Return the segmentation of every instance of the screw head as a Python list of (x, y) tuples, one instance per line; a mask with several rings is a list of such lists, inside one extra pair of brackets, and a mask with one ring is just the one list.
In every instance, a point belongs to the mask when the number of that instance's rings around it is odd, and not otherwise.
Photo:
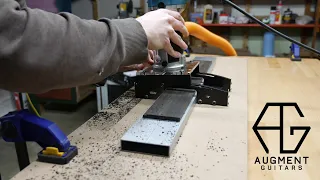
[(213, 100), (212, 105), (216, 105), (216, 101), (214, 101)]
[(200, 105), (202, 103), (202, 99), (199, 99), (198, 102)]
[(163, 67), (167, 67), (168, 63), (167, 61), (163, 61), (162, 64)]

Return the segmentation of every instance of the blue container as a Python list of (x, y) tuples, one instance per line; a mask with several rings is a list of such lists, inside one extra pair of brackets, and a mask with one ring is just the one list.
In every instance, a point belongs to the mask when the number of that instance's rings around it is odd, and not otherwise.
[(197, 22), (197, 18), (203, 19), (203, 14), (201, 13), (191, 13), (190, 16), (190, 21), (195, 22)]
[(264, 35), (263, 49), (263, 53), (264, 57), (272, 57), (276, 56), (274, 54), (275, 36), (274, 33), (268, 32), (267, 31)]
[(167, 6), (174, 5), (184, 5), (186, 4), (188, 0), (148, 0), (148, 7), (157, 7), (158, 5), (158, 4), (162, 2), (163, 3)]

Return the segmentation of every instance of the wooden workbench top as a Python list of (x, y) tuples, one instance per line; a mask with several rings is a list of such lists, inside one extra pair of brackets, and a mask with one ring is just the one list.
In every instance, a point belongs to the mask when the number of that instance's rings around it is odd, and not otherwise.
[(120, 139), (126, 131), (151, 105), (154, 100), (141, 100), (134, 98), (134, 91), (129, 91), (114, 103), (104, 112), (98, 114), (69, 135), (70, 141), (79, 148), (79, 155), (73, 159), (70, 163), (64, 166), (55, 165), (38, 162), (34, 162), (12, 179), (111, 179), (135, 179), (139, 180), (148, 179), (161, 179), (165, 180), (172, 179), (233, 179), (246, 180), (247, 168), (247, 63), (245, 59), (240, 60), (238, 59), (228, 58), (219, 60), (215, 63), (214, 73), (232, 78), (232, 91), (229, 98), (230, 103), (229, 107), (216, 107), (208, 105), (197, 105), (194, 109), (191, 115), (177, 146), (170, 158), (147, 155), (120, 151)]
[[(103, 112), (96, 115), (71, 134), (69, 136), (71, 143), (79, 147), (79, 155), (67, 165), (63, 166), (34, 162), (28, 167), (13, 178), (18, 180), (23, 179), (128, 179), (194, 179), (209, 180), (213, 179), (222, 180), (243, 180), (247, 179), (258, 180), (276, 180), (280, 179), (301, 180), (319, 180), (320, 150), (320, 126), (319, 122), (320, 112), (320, 61), (313, 59), (306, 59), (301, 62), (292, 62), (286, 58), (236, 57), (218, 57), (213, 73), (226, 76), (232, 79), (232, 91), (229, 98), (230, 103), (229, 107), (215, 107), (204, 105), (197, 105), (190, 116), (188, 123), (173, 154), (170, 158), (124, 152), (120, 152), (120, 139), (125, 131), (150, 107), (153, 101), (136, 99), (133, 91), (128, 91)], [(284, 156), (279, 154), (279, 133), (275, 131), (260, 131), (270, 151), (267, 155), (251, 128), (267, 102), (297, 102), (305, 116), (301, 121), (295, 109), (284, 110), (285, 117), (284, 140), (285, 148), (290, 149), (296, 145), (302, 134), (296, 130), (293, 139), (288, 132), (290, 126), (311, 126), (311, 130), (302, 145), (298, 153), (285, 156), (308, 156), (308, 164), (302, 166), (302, 170), (261, 170), (261, 166), (254, 164), (257, 157)], [(279, 126), (279, 110), (275, 108), (267, 113), (259, 125), (264, 126), (268, 125)]]
[[(320, 173), (319, 169), (320, 163), (320, 143), (319, 139), (320, 135), (320, 61), (316, 59), (304, 59), (300, 62), (293, 62), (287, 58), (259, 58), (249, 57), (248, 60), (248, 78), (249, 76), (248, 91), (249, 122), (248, 133), (249, 148), (248, 165), (248, 175), (250, 179), (269, 180), (283, 180), (287, 179), (294, 180), (320, 180)], [(252, 127), (267, 102), (290, 102), (297, 103), (305, 117), (300, 117), (297, 111), (294, 107), (283, 107), (284, 131), (284, 149), (292, 150), (296, 147), (305, 130), (298, 130), (294, 131), (294, 135), (290, 136), (290, 128), (297, 126), (309, 126), (311, 129), (301, 146), (298, 152), (294, 154), (280, 154), (280, 140), (279, 131), (263, 130), (259, 131), (262, 137), (271, 152), (267, 155), (257, 137), (253, 132)], [(260, 157), (308, 157), (306, 165), (302, 159), (301, 170), (298, 162), (287, 163), (288, 169), (283, 165), (281, 171), (279, 164), (271, 166), (273, 170), (268, 170), (266, 165), (266, 170), (261, 170), (261, 165), (255, 163), (257, 156)], [(280, 126), (280, 107), (270, 107), (266, 112), (259, 126)]]

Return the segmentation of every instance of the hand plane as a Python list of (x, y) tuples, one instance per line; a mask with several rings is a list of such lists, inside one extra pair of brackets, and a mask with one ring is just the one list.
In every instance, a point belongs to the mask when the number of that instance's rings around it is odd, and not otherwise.
[[(154, 99), (158, 98), (161, 93), (168, 88), (177, 88), (192, 89), (197, 91), (197, 95), (196, 102), (200, 104), (205, 104), (227, 106), (228, 104), (229, 91), (231, 90), (231, 79), (221, 76), (204, 72), (200, 72), (199, 65), (199, 61), (191, 61), (187, 62), (184, 54), (179, 58), (172, 57), (163, 50), (156, 51), (155, 62), (153, 66), (138, 72), (134, 80), (135, 94), (137, 98)], [(208, 31), (202, 27), (194, 23), (186, 22), (186, 26), (190, 34), (195, 36), (209, 43), (219, 47), (229, 55), (236, 55), (235, 51), (229, 43), (225, 40)], [(174, 50), (183, 54), (183, 49), (173, 43), (171, 43)]]

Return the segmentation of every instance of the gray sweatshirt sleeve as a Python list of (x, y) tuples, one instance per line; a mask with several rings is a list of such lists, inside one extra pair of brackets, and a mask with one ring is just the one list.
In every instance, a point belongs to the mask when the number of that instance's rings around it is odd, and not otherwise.
[(45, 92), (53, 89), (66, 88), (95, 83), (100, 81), (108, 76), (117, 72), (119, 67), (141, 62), (147, 59), (148, 53), (147, 45), (148, 41), (145, 33), (140, 23), (134, 19), (124, 19), (120, 20), (100, 19), (99, 21), (91, 20), (84, 20), (70, 13), (65, 13), (55, 14), (37, 9), (26, 8), (24, 0), (0, 0), (0, 88), (12, 91), (36, 93)]

